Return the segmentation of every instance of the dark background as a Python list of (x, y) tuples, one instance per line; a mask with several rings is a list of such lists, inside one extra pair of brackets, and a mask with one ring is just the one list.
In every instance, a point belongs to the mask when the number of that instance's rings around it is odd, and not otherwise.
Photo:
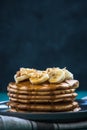
[(74, 75), (75, 79), (77, 79), (80, 81), (80, 85), (79, 90), (87, 90), (87, 58), (86, 60), (87, 54), (87, 4), (87, 0), (1, 0), (0, 3), (0, 90), (2, 91), (6, 91), (6, 88), (9, 82), (14, 81), (13, 77), (17, 70), (21, 67), (28, 67), (40, 69), (44, 69), (48, 67), (54, 67), (59, 66), (60, 68), (67, 67)]

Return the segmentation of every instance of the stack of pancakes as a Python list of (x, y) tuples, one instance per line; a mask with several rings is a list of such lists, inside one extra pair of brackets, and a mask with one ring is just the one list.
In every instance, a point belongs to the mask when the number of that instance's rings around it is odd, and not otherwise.
[[(9, 83), (8, 88), (7, 86), (8, 94), (10, 100), (8, 104), (10, 106), (10, 110), (16, 112), (16, 111), (21, 112), (51, 112), (58, 111), (56, 112), (63, 111), (76, 111), (80, 110), (78, 103), (75, 100), (77, 94), (75, 91), (77, 87), (78, 89), (79, 84), (78, 80), (74, 80), (72, 76), (72, 74), (71, 76), (72, 78), (63, 79), (63, 81), (57, 80), (59, 82), (53, 82), (54, 80), (53, 81), (52, 79), (52, 84), (49, 79), (50, 75), (46, 81), (44, 79), (41, 83), (42, 79), (37, 81), (41, 81), (39, 82), (35, 82), (36, 80), (35, 81), (36, 76), (35, 75), (37, 71), (36, 70), (33, 77), (34, 79), (34, 83), (32, 79), (32, 83), (30, 79), (32, 75), (32, 73), (30, 77), (29, 70), (25, 77), (24, 75), (25, 73), (25, 71), (23, 75), (19, 74), (21, 71), (17, 72), (15, 79), (16, 82)], [(61, 75), (60, 74), (58, 78), (60, 78)], [(67, 74), (71, 74), (69, 71), (66, 71), (70, 73)], [(25, 78), (26, 76), (28, 78)], [(69, 76), (70, 78), (70, 75)], [(19, 78), (20, 77), (22, 78)]]

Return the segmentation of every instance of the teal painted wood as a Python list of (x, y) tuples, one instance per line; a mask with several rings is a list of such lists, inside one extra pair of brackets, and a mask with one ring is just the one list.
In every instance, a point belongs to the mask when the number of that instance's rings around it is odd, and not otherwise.
[(0, 93), (0, 101), (4, 101), (9, 99), (7, 95), (7, 93)]

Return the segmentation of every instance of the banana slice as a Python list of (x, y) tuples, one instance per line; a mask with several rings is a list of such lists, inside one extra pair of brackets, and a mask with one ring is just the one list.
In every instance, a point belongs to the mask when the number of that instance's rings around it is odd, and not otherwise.
[(48, 68), (47, 71), (49, 75), (49, 82), (52, 83), (60, 83), (65, 80), (65, 73), (62, 69), (58, 68)]
[(27, 75), (22, 75), (18, 77), (17, 76), (16, 74), (14, 77), (14, 78), (17, 84), (18, 83), (21, 81), (23, 81), (29, 78), (28, 77)]
[(14, 78), (16, 82), (17, 83), (18, 83), (27, 79), (29, 79), (29, 78), (32, 74), (33, 73), (37, 71), (34, 69), (24, 68), (20, 68), (20, 72), (19, 70), (15, 75)]
[(34, 72), (36, 72), (36, 70), (34, 69), (24, 68), (20, 68), (20, 75), (27, 75), (30, 76), (28, 75)]
[(37, 73), (32, 74), (30, 80), (31, 83), (34, 84), (39, 84), (44, 82), (48, 80), (49, 79), (49, 75), (45, 72), (41, 71), (37, 71)]
[(72, 73), (65, 68), (63, 70), (65, 73), (65, 79), (73, 79), (74, 78)]

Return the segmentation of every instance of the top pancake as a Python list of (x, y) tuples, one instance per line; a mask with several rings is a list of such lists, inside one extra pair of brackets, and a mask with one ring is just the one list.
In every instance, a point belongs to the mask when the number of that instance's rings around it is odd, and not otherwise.
[(20, 91), (37, 91), (38, 92), (43, 91), (47, 91), (60, 90), (75, 89), (79, 87), (79, 83), (78, 80), (67, 80), (59, 84), (54, 84), (46, 83), (35, 85), (31, 84), (29, 81), (25, 81), (18, 83), (13, 82), (9, 83), (8, 88), (11, 88), (16, 89)]

